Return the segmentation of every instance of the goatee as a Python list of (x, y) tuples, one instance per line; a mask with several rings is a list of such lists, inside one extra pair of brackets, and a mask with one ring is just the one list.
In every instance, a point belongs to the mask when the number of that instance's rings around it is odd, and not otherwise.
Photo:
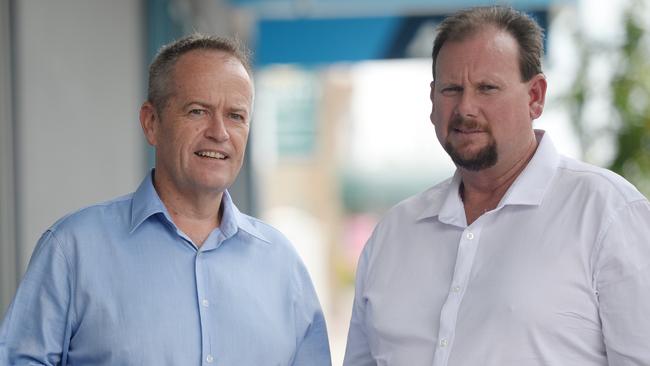
[[(449, 140), (445, 141), (444, 148), (451, 158), (454, 163), (459, 167), (472, 171), (477, 171), (491, 167), (495, 165), (498, 158), (496, 142), (493, 137), (489, 128), (482, 128), (481, 130), (489, 135), (489, 139), (488, 144), (472, 155), (463, 155), (453, 146)], [(479, 129), (479, 124), (475, 120), (458, 117), (450, 121), (448, 134), (457, 129), (468, 130), (474, 130)]]

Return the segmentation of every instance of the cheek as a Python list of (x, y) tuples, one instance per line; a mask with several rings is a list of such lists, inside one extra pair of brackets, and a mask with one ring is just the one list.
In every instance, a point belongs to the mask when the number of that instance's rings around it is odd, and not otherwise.
[(183, 135), (177, 134), (173, 137), (171, 144), (172, 145), (174, 150), (179, 152), (183, 150), (183, 149), (187, 144), (187, 140)]
[(490, 128), (493, 135), (497, 140), (508, 141), (516, 140), (523, 135), (525, 130), (531, 127), (526, 109), (516, 108), (492, 108), (489, 112), (487, 118), (490, 123)]
[(242, 154), (246, 148), (249, 130), (248, 128), (241, 128), (239, 129), (235, 129), (230, 132), (230, 138), (235, 149)]
[(456, 107), (456, 102), (454, 98), (444, 97), (439, 97), (432, 102), (432, 118), (438, 122), (448, 120), (451, 115)]
[(435, 133), (437, 138), (441, 145), (444, 145), (447, 137), (447, 129), (440, 126), (436, 124), (434, 124), (435, 129)]
[(447, 111), (448, 109), (444, 106), (439, 104), (432, 107), (431, 116), (430, 114), (430, 119), (436, 131), (436, 133), (439, 137), (442, 134), (446, 134), (446, 127), (448, 123), (449, 118), (449, 114)]

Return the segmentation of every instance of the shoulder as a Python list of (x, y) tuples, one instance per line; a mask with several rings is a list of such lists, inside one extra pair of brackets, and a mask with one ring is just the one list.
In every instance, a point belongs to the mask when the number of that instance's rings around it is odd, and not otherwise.
[(243, 213), (239, 213), (240, 219), (246, 223), (241, 228), (249, 234), (257, 237), (268, 242), (269, 244), (283, 246), (283, 247), (287, 246), (292, 247), (292, 246), (287, 237), (280, 231), (274, 227), (258, 218)]
[(633, 202), (647, 200), (629, 181), (612, 171), (583, 162), (563, 156), (558, 167), (558, 182), (568, 187), (575, 193), (598, 197), (619, 204), (629, 204)]
[(124, 221), (123, 217), (130, 217), (130, 195), (125, 195), (109, 201), (88, 206), (63, 216), (46, 230), (39, 239), (33, 251), (30, 263), (38, 263), (42, 266), (49, 265), (44, 263), (56, 263), (59, 257), (64, 258), (68, 264), (76, 258), (81, 247), (96, 247), (106, 243), (108, 237), (119, 230), (116, 221)]
[[(247, 225), (243, 225), (240, 229), (244, 231), (254, 240), (263, 242), (256, 246), (258, 254), (263, 254), (265, 265), (275, 269), (271, 273), (287, 275), (291, 278), (291, 283), (297, 293), (301, 293), (307, 288), (312, 288), (311, 279), (302, 257), (293, 243), (289, 240), (285, 234), (273, 226), (257, 218), (242, 213), (239, 219), (247, 221)], [(315, 243), (311, 241), (298, 243), (304, 246), (310, 246), (310, 252), (318, 252), (318, 247), (312, 247)], [(300, 235), (305, 238), (311, 237), (313, 240), (315, 234), (304, 231), (308, 235)]]
[(377, 224), (366, 244), (363, 251), (365, 256), (373, 257), (385, 249), (387, 245), (391, 247), (395, 250), (403, 243), (407, 236), (413, 235), (431, 224), (430, 218), (437, 216), (449, 193), (450, 186), (453, 178), (449, 178), (426, 190), (405, 199), (389, 209)]
[(388, 210), (379, 223), (378, 226), (399, 224), (414, 223), (421, 218), (437, 214), (440, 207), (446, 198), (448, 194), (452, 178), (449, 178), (419, 193), (409, 197), (401, 201)]
[(127, 230), (130, 220), (132, 201), (132, 194), (128, 194), (111, 200), (91, 205), (70, 213), (64, 216), (57, 221), (47, 230), (55, 236), (64, 237), (86, 235), (100, 235), (104, 231), (110, 231), (115, 232), (121, 229)]
[(244, 232), (250, 239), (261, 245), (265, 252), (269, 255), (268, 259), (276, 258), (285, 262), (290, 262), (294, 264), (301, 265), (300, 257), (295, 247), (285, 234), (273, 226), (258, 218), (241, 213), (239, 213), (240, 226), (240, 230)]

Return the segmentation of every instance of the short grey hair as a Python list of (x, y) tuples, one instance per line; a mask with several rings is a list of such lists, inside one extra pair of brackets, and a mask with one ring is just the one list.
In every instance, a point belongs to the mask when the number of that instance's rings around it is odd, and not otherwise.
[(525, 13), (506, 6), (490, 6), (486, 7), (476, 7), (462, 10), (444, 19), (438, 26), (438, 33), (435, 39), (432, 53), (433, 65), (433, 75), (435, 80), (435, 71), (438, 54), (446, 41), (461, 41), (481, 30), (488, 26), (493, 26), (508, 33), (516, 40), (519, 50), (519, 64), (522, 81), (527, 81), (537, 74), (542, 73), (541, 60), (544, 52), (543, 47), (544, 32), (537, 22)]
[(250, 61), (251, 53), (249, 49), (236, 39), (194, 33), (177, 40), (164, 46), (160, 49), (149, 67), (147, 99), (159, 113), (163, 110), (170, 95), (172, 89), (170, 84), (174, 66), (181, 56), (191, 51), (198, 50), (208, 50), (221, 51), (230, 54), (241, 62), (250, 76), (252, 72)]

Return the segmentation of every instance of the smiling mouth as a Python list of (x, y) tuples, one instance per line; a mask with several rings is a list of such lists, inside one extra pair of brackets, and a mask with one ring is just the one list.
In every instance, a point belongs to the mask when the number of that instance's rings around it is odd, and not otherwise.
[(200, 157), (223, 160), (227, 158), (227, 156), (221, 153), (214, 151), (198, 151), (194, 153), (194, 154)]

